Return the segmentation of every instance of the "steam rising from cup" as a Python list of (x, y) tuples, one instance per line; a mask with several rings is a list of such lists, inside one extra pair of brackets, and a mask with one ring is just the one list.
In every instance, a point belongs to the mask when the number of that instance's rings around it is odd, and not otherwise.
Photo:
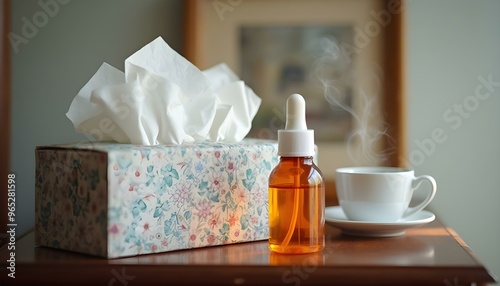
[[(342, 109), (352, 115), (354, 127), (346, 139), (348, 154), (353, 163), (358, 164), (379, 165), (388, 159), (389, 151), (382, 151), (383, 140), (388, 138), (386, 123), (374, 124), (374, 122), (380, 122), (380, 116), (376, 93), (366, 93), (362, 85), (356, 82), (360, 73), (353, 68), (348, 68), (348, 65), (353, 65), (355, 62), (353, 49), (348, 50), (343, 43), (338, 43), (335, 39), (327, 38), (320, 39), (320, 46), (323, 51), (323, 56), (316, 60), (312, 70), (312, 74), (320, 83), (323, 89), (323, 94), (325, 99), (329, 104), (332, 109)], [(380, 77), (384, 76), (374, 71), (370, 75), (370, 80), (374, 81), (380, 87)], [(351, 90), (356, 101), (353, 105), (354, 107), (350, 106), (347, 96)]]

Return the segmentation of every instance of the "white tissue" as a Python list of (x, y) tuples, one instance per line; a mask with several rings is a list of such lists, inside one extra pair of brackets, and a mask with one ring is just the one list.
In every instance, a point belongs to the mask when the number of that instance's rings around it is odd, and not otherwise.
[(105, 63), (99, 69), (73, 100), (66, 115), (73, 123), (76, 131), (91, 135), (102, 141), (113, 141), (143, 145), (172, 144), (206, 140), (235, 142), (240, 141), (250, 132), (251, 124), (262, 100), (223, 63), (202, 72), (170, 47), (160, 36), (125, 60), (125, 73)]

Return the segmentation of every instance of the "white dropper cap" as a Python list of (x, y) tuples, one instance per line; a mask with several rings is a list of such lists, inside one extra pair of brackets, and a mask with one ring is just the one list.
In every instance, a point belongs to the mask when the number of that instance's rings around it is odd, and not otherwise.
[(307, 128), (305, 116), (305, 99), (299, 94), (293, 94), (287, 99), (286, 106), (286, 122), (285, 129), (278, 130), (278, 156), (287, 157), (307, 157), (315, 155), (314, 148), (314, 130), (308, 130)]

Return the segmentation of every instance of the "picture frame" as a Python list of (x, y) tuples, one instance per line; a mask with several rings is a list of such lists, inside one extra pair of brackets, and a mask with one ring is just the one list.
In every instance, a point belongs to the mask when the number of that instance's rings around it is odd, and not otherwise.
[[(340, 70), (339, 74), (350, 74), (348, 86), (352, 91), (352, 98), (350, 107), (354, 113), (352, 128), (345, 139), (334, 141), (323, 141), (316, 139), (318, 150), (318, 164), (322, 171), (327, 182), (327, 189), (334, 189), (334, 174), (337, 167), (364, 165), (405, 166), (405, 147), (404, 84), (403, 27), (404, 9), (402, 0), (382, 0), (374, 1), (352, 0), (218, 0), (188, 0), (185, 5), (185, 35), (184, 56), (202, 70), (206, 69), (218, 63), (225, 63), (247, 83), (242, 71), (244, 49), (242, 31), (249, 30), (253, 33), (272, 33), (272, 29), (296, 27), (301, 29), (309, 27), (320, 27), (321, 33), (340, 27), (347, 27), (351, 30), (350, 41), (340, 40), (336, 50), (345, 56), (351, 56), (351, 70)], [(281, 97), (273, 102), (275, 117), (283, 122), (283, 109), (286, 98)], [(279, 41), (267, 44), (257, 37), (253, 47), (279, 45)], [(276, 120), (267, 118), (272, 133), (277, 131)], [(263, 95), (256, 92), (263, 100), (262, 107), (271, 100), (267, 93)], [(307, 104), (318, 105), (310, 95), (304, 95)], [(323, 99), (326, 105), (331, 104), (325, 92)], [(309, 111), (308, 119), (319, 115)], [(304, 70), (299, 68), (294, 71), (302, 76)], [(332, 201), (336, 199), (335, 194), (326, 196)], [(324, 130), (316, 130), (316, 138)], [(305, 47), (314, 41), (309, 40)], [(275, 77), (270, 83), (277, 82)], [(319, 123), (320, 129), (325, 123)], [(319, 58), (315, 54), (314, 61)], [(265, 59), (260, 62), (266, 63)]]

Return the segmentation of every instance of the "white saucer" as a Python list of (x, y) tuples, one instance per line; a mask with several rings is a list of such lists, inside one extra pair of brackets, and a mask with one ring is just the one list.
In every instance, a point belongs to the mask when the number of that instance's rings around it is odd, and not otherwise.
[(325, 221), (333, 226), (341, 229), (344, 234), (357, 236), (378, 237), (391, 237), (404, 235), (406, 229), (423, 225), (433, 221), (435, 219), (435, 215), (429, 211), (423, 210), (399, 221), (395, 222), (376, 222), (352, 221), (347, 218), (340, 206), (325, 207)]

